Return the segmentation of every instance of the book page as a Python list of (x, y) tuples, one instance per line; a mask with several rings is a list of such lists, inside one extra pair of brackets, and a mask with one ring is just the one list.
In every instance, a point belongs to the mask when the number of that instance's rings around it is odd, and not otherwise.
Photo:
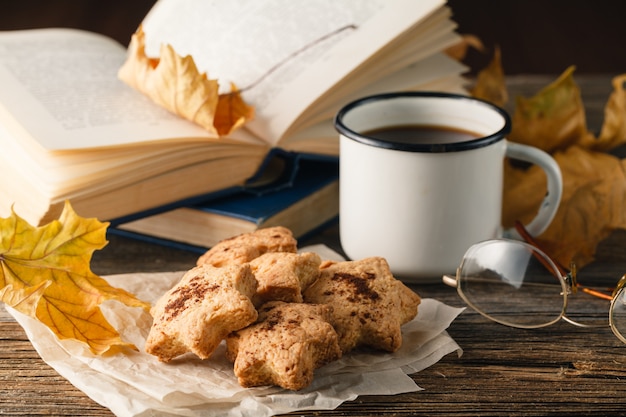
[[(325, 107), (320, 101), (323, 96), (337, 88), (341, 88), (344, 81), (353, 82), (352, 78), (357, 72), (366, 71), (369, 65), (373, 64), (385, 66), (387, 48), (409, 31), (419, 28), (419, 24), (423, 22), (435, 11), (440, 8), (443, 2), (436, 0), (422, 0), (418, 2), (411, 0), (393, 0), (385, 3), (386, 7), (359, 25), (351, 35), (325, 52), (322, 58), (310, 66), (290, 83), (289, 87), (279, 92), (263, 111), (269, 122), (265, 129), (270, 132), (278, 132), (282, 135), (296, 133), (299, 127), (295, 124), (299, 118), (306, 120), (308, 108), (314, 105)], [(298, 115), (292, 118), (281, 110), (290, 106)], [(370, 83), (377, 82), (384, 74), (376, 75), (370, 72)], [(297, 102), (289, 91), (297, 91)], [(421, 54), (415, 61), (427, 57)], [(436, 53), (437, 49), (429, 52)]]
[(149, 56), (157, 57), (161, 43), (170, 43), (179, 55), (192, 55), (200, 71), (206, 72), (209, 78), (217, 79), (225, 90), (232, 81), (242, 91), (244, 99), (256, 108), (256, 118), (246, 125), (251, 131), (275, 145), (291, 124), (312, 103), (378, 50), (444, 4), (444, 0), (345, 0), (286, 1), (276, 0), (233, 0), (226, 2), (209, 2), (202, 0), (160, 0), (142, 22), (146, 36), (146, 51)]
[(208, 137), (207, 131), (168, 112), (117, 79), (117, 72), (125, 58), (126, 50), (122, 45), (101, 35), (69, 29), (42, 29), (23, 31), (0, 32), (0, 119), (15, 137), (35, 139), (45, 149), (51, 151), (105, 147), (171, 139), (179, 137), (196, 139)]
[(199, 0), (159, 0), (145, 18), (142, 24), (146, 37), (146, 52), (148, 56), (158, 57), (161, 44), (170, 44), (180, 56), (191, 55), (200, 71), (206, 71), (208, 77), (219, 81), (222, 92), (230, 91), (230, 82), (235, 83), (255, 105), (262, 105), (271, 100), (267, 79), (276, 72), (295, 65), (301, 67), (291, 71), (293, 76), (319, 57), (327, 47), (340, 40), (353, 30), (354, 26), (381, 9), (386, 0), (350, 0), (346, 1), (324, 0), (304, 1), (266, 0), (233, 0), (218, 2)]
[[(335, 89), (324, 98), (333, 105), (329, 107), (337, 108), (344, 104), (366, 96), (396, 91), (416, 91), (429, 89), (430, 83), (442, 79), (455, 76), (467, 69), (464, 65), (440, 52), (432, 55), (422, 60), (417, 64), (404, 67), (385, 77), (372, 82), (355, 85), (351, 91), (338, 91), (341, 89)], [(295, 135), (289, 138), (291, 146), (293, 141), (297, 141), (299, 136), (307, 134), (306, 130), (311, 126), (322, 122), (326, 122), (333, 127), (334, 136), (338, 135), (332, 123), (336, 112), (330, 112), (328, 106), (317, 109), (311, 107), (311, 110), (318, 110), (318, 113), (311, 113), (307, 121)], [(467, 90), (459, 88), (468, 82), (460, 78), (452, 83), (446, 88), (442, 88), (438, 91), (446, 91), (467, 94)]]
[[(467, 68), (441, 52), (447, 47), (460, 41), (460, 37), (453, 31), (455, 24), (448, 19), (449, 9), (441, 9), (419, 27), (419, 37), (414, 36), (416, 31), (412, 31), (413, 36), (401, 36), (394, 40), (393, 45), (369, 58), (366, 64), (352, 71), (348, 77), (334, 86), (308, 107), (306, 114), (297, 119), (297, 132), (312, 124), (319, 122), (321, 118), (330, 120), (342, 106), (353, 100), (367, 95), (400, 90), (415, 90), (419, 86), (436, 78), (465, 72)], [(379, 84), (384, 88), (376, 88)], [(289, 140), (293, 140), (291, 134)]]
[[(335, 97), (329, 96), (329, 100), (341, 100), (345, 103), (366, 96), (393, 91), (422, 91), (426, 90), (451, 92), (461, 94), (467, 94), (467, 90), (461, 87), (468, 83), (458, 73), (465, 69), (464, 65), (442, 53), (437, 53), (421, 61), (417, 65), (412, 65), (395, 72), (390, 76), (369, 84), (348, 94)], [(308, 125), (291, 136), (283, 148), (291, 151), (300, 152), (304, 151), (327, 154), (338, 154), (339, 150), (338, 135), (333, 123), (333, 114), (323, 112), (310, 119), (317, 120), (317, 123)]]

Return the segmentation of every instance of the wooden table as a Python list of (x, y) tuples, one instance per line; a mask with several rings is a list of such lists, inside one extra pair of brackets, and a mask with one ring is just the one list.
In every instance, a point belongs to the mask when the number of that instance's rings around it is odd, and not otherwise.
[[(605, 416), (626, 414), (626, 347), (606, 328), (581, 329), (562, 322), (541, 330), (518, 330), (492, 323), (468, 308), (453, 323), (448, 332), (464, 350), (462, 358), (452, 353), (431, 367), (412, 376), (425, 391), (393, 396), (367, 396), (344, 404), (336, 410), (292, 414), (324, 416), (505, 415), (584, 415)], [(18, 415), (111, 416), (110, 410), (100, 406), (74, 387), (40, 359), (20, 326), (0, 306), (0, 415)], [(166, 271), (188, 269), (195, 263), (195, 254), (111, 236), (109, 246), (93, 255), (92, 270), (101, 275), (142, 271)], [(597, 261), (580, 271), (579, 276), (605, 280), (614, 283), (626, 272), (626, 231), (616, 231), (598, 247)], [(595, 76), (578, 78), (589, 114), (588, 125), (597, 129), (602, 121), (602, 110), (611, 87), (609, 77)], [(415, 290), (423, 297), (435, 298), (451, 306), (464, 306), (455, 290), (440, 284), (414, 286)], [(531, 95), (554, 78), (518, 76), (509, 79), (512, 95)], [(323, 242), (335, 249), (340, 249), (336, 226), (301, 244)], [(597, 314), (590, 306), (589, 314)]]

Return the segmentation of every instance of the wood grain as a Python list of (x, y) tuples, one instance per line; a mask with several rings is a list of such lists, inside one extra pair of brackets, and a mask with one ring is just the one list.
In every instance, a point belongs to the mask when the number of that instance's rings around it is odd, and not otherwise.
[[(577, 328), (562, 321), (550, 327), (536, 330), (513, 329), (493, 323), (468, 308), (450, 327), (449, 333), (463, 349), (462, 356), (448, 355), (431, 367), (411, 376), (424, 391), (393, 396), (365, 396), (343, 404), (336, 410), (290, 414), (294, 416), (413, 416), (417, 415), (476, 416), (587, 416), (623, 416), (626, 409), (626, 346), (617, 339), (608, 328)], [(96, 403), (74, 387), (40, 359), (22, 329), (0, 305), (0, 415), (112, 416), (111, 412)], [(176, 250), (111, 236), (109, 245), (94, 255), (92, 270), (101, 275), (141, 271), (162, 271), (187, 269), (194, 265), (196, 255)], [(579, 272), (579, 276), (616, 282), (626, 271), (626, 231), (617, 231), (600, 245), (595, 262)], [(598, 126), (602, 119), (601, 110), (611, 89), (609, 77), (585, 77), (579, 81), (594, 124)], [(413, 287), (423, 297), (434, 298), (453, 306), (464, 306), (454, 289), (436, 284)], [(532, 94), (553, 77), (516, 76), (509, 79), (513, 93)], [(301, 244), (323, 243), (340, 250), (337, 227), (333, 227)], [(577, 305), (584, 313), (600, 315), (604, 314), (603, 308), (584, 302)]]

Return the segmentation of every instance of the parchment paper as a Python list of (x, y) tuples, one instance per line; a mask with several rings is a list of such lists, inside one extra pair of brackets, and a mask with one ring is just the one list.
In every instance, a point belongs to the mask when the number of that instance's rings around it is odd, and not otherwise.
[[(33, 345), (44, 361), (95, 401), (108, 408), (117, 416), (269, 416), (293, 411), (331, 409), (360, 395), (389, 395), (422, 390), (408, 375), (423, 370), (451, 352), (463, 353), (461, 349), (445, 330), (463, 309), (454, 308), (432, 299), (423, 299), (416, 318), (403, 327), (403, 343), (401, 349), (393, 354), (354, 352), (317, 370), (312, 384), (304, 390), (293, 392), (274, 387), (243, 388), (238, 385), (231, 363), (225, 357), (225, 347), (223, 343), (209, 360), (202, 361), (191, 355), (184, 356), (168, 364), (161, 363), (153, 356), (143, 352), (144, 343), (151, 324), (151, 317), (141, 309), (127, 307), (113, 300), (102, 305), (104, 314), (125, 340), (135, 344), (140, 351), (114, 355), (94, 356), (82, 344), (72, 341), (60, 341), (41, 323), (8, 307), (7, 309), (23, 327)], [(179, 280), (183, 272), (114, 275), (105, 277), (112, 286), (123, 288), (135, 294), (142, 300), (155, 301)], [(326, 260), (337, 256), (316, 246), (315, 250)]]

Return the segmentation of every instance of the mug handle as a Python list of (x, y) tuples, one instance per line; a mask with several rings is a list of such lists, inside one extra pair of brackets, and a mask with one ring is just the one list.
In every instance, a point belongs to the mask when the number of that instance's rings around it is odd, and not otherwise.
[[(544, 232), (553, 220), (557, 212), (562, 195), (563, 184), (561, 171), (555, 160), (547, 153), (535, 147), (507, 141), (506, 148), (506, 155), (511, 158), (535, 164), (542, 168), (547, 177), (547, 192), (546, 196), (542, 202), (538, 212), (534, 219), (524, 227), (533, 236), (537, 236)], [(520, 239), (521, 237), (514, 227), (505, 231), (504, 235), (513, 238)]]

